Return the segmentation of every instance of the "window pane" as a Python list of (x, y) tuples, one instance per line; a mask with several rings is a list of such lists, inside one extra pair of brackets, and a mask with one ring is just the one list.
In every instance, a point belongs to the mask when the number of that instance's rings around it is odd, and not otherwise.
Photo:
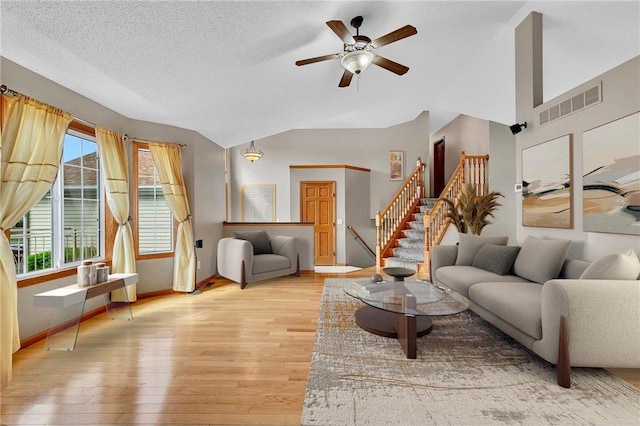
[(52, 188), (11, 230), (11, 247), (16, 263), (16, 273), (20, 274), (58, 267), (66, 267), (66, 263), (77, 262), (83, 259), (100, 256), (102, 232), (101, 215), (101, 196), (99, 166), (96, 142), (89, 137), (65, 134), (62, 161), (57, 179)]
[(19, 274), (46, 269), (53, 267), (52, 261), (53, 241), (53, 216), (51, 190), (11, 229), (10, 236), (10, 243), (16, 264), (16, 273)]
[(62, 207), (63, 217), (63, 234), (62, 238), (63, 262), (67, 263), (76, 262), (95, 257), (100, 255), (99, 231), (100, 187), (97, 156), (97, 144), (92, 141), (72, 135), (66, 135), (64, 149), (64, 178)]
[(98, 184), (98, 173), (96, 170), (88, 169), (83, 169), (82, 173), (83, 187), (83, 197), (86, 201), (86, 199), (97, 200), (99, 199)]
[(138, 231), (138, 250), (140, 254), (147, 254), (157, 252), (168, 252), (173, 250), (173, 217), (163, 194), (149, 149), (138, 149), (138, 156)]

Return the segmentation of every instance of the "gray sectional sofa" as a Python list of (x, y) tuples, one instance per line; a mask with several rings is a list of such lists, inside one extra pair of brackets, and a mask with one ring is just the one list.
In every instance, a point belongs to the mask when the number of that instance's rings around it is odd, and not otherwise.
[(519, 247), (506, 246), (506, 237), (483, 237), (461, 234), (459, 246), (434, 246), (432, 253), (431, 276), (434, 283), (451, 289), (469, 298), (473, 311), (545, 360), (557, 365), (559, 385), (570, 388), (570, 367), (640, 368), (640, 262), (632, 249), (604, 257), (593, 262), (565, 259), (570, 241), (529, 238)]

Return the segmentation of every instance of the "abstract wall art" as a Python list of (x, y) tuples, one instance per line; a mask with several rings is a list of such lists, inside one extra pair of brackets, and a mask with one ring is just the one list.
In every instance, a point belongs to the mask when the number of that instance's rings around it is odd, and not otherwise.
[(404, 155), (403, 151), (389, 151), (389, 180), (404, 180)]
[(640, 112), (639, 112), (584, 132), (583, 137), (583, 231), (588, 232), (597, 232), (621, 234), (640, 235)]
[(572, 135), (570, 134), (522, 150), (522, 222), (523, 226), (571, 229), (573, 225), (572, 214)]

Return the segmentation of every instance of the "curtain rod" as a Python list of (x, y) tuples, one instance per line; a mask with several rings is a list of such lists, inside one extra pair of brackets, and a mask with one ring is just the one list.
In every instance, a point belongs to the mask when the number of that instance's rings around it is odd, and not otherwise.
[[(0, 93), (3, 94), (8, 93), (12, 95), (21, 95), (21, 93), (9, 88), (4, 84), (0, 86)], [(124, 133), (124, 139), (134, 140), (142, 142), (158, 142), (154, 141), (132, 137)], [(74, 116), (73, 120), (85, 123), (94, 127), (97, 127), (97, 124), (84, 119), (79, 118)], [(187, 147), (187, 144), (177, 144), (183, 149)], [(168, 143), (175, 144), (177, 143), (166, 142), (159, 142), (162, 143)]]
[(124, 139), (127, 140), (142, 142), (150, 143), (153, 142), (178, 145), (183, 149), (187, 147), (187, 145), (185, 144), (176, 143), (170, 142), (164, 142), (152, 140), (143, 139), (131, 136), (127, 135), (129, 134), (124, 134)]
[(8, 93), (12, 95), (20, 95), (20, 93), (14, 90), (9, 88), (5, 85), (0, 85), (0, 93), (3, 94)]
[[(22, 95), (27, 96), (10, 88), (9, 88), (5, 85), (0, 85), (0, 93), (3, 94), (7, 93), (11, 95), (16, 96)], [(84, 119), (74, 116), (73, 117), (73, 121), (77, 121), (91, 126), (95, 127), (98, 126), (94, 123)]]

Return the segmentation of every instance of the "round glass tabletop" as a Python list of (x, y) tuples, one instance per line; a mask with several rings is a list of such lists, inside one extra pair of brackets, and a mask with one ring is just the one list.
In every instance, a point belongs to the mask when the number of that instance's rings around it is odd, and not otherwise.
[(347, 280), (343, 286), (343, 290), (349, 295), (360, 300), (368, 305), (388, 312), (418, 316), (445, 316), (459, 313), (469, 308), (469, 300), (455, 291), (442, 287), (438, 287), (427, 281), (416, 280), (394, 281), (384, 281), (372, 283), (370, 279)]

